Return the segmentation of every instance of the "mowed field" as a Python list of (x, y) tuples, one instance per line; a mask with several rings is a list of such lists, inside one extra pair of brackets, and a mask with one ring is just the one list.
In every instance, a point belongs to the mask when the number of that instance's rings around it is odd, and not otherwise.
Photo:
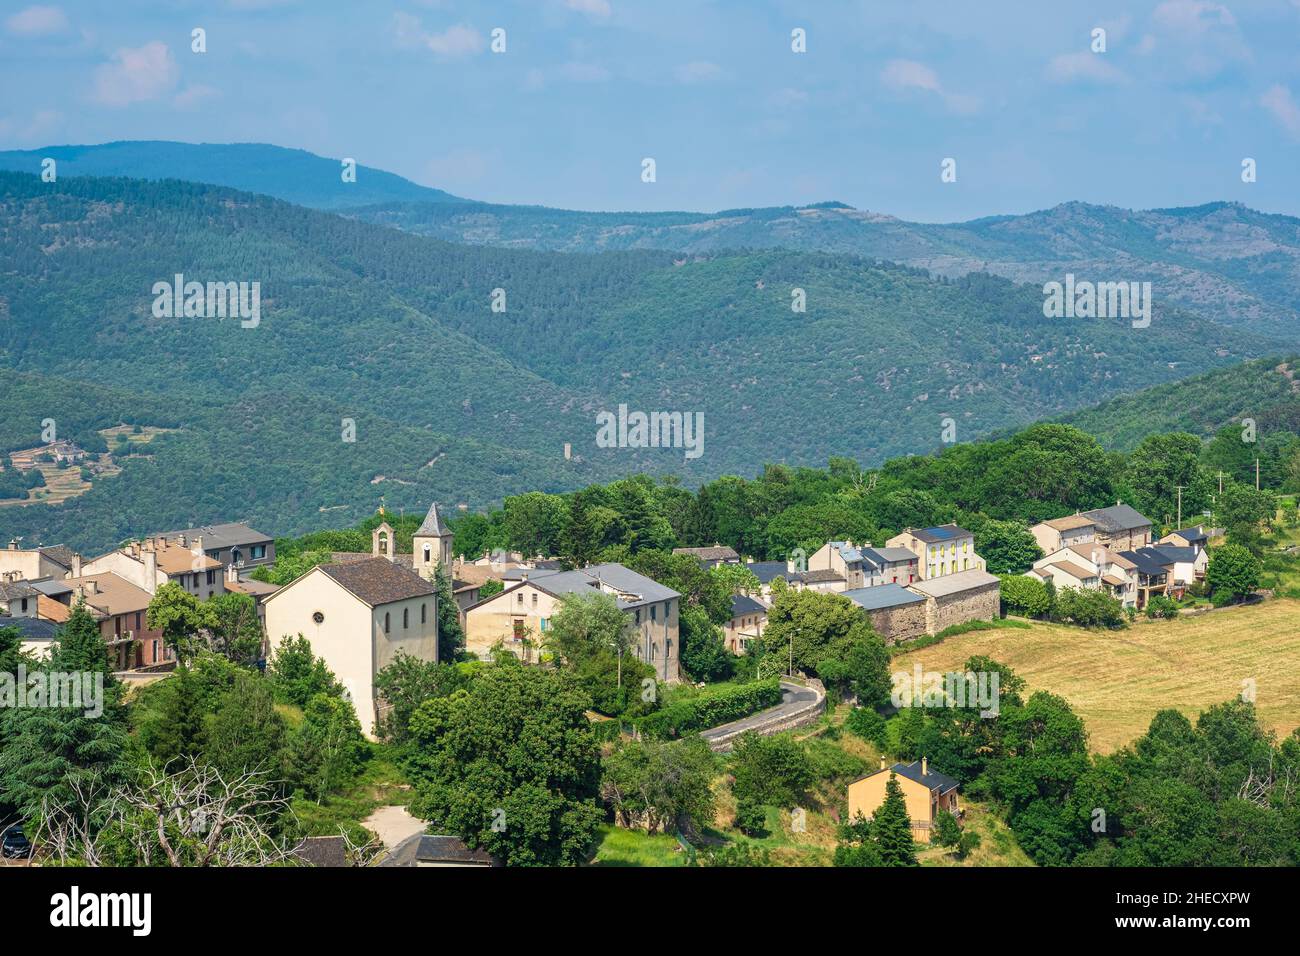
[(1144, 734), (1157, 710), (1175, 707), (1193, 720), (1207, 706), (1241, 696), (1246, 681), (1254, 681), (1260, 723), (1284, 737), (1300, 725), (1300, 600), (1280, 599), (1249, 607), (1234, 608), (1171, 621), (1139, 623), (1119, 631), (1092, 631), (1049, 624), (1036, 624), (1029, 630), (1012, 629), (970, 632), (894, 658), (891, 669), (911, 671), (918, 660), (926, 671), (954, 671), (973, 655), (987, 655), (1010, 666), (1027, 683), (1028, 691), (1046, 690), (1062, 696), (1086, 722), (1093, 751), (1110, 752)]

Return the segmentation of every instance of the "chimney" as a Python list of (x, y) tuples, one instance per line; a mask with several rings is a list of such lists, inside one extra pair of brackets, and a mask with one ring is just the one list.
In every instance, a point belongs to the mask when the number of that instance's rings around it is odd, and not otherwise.
[(92, 579), (86, 579), (84, 586), (84, 593), (94, 595), (99, 593), (98, 582)]
[(178, 535), (177, 542), (181, 547), (187, 547), (188, 543), (186, 535), (182, 533)]
[(203, 536), (201, 534), (195, 538), (193, 547), (196, 552), (202, 554), (203, 550)]
[(928, 773), (928, 760), (924, 755), (921, 760), (921, 773), (924, 778)]
[(885, 770), (887, 761), (883, 754), (880, 758), (880, 770)]
[(144, 554), (145, 576), (145, 590), (152, 594), (156, 590), (157, 584), (157, 552), (149, 548)]
[(82, 556), (78, 553), (74, 553), (72, 560), (72, 577), (77, 578), (81, 577), (82, 573)]
[(233, 564), (229, 564), (226, 569), (226, 579), (228, 583), (238, 583), (238, 568)]
[(19, 543), (17, 538), (11, 538), (8, 544), (8, 549), (12, 551), (16, 551), (19, 547)]

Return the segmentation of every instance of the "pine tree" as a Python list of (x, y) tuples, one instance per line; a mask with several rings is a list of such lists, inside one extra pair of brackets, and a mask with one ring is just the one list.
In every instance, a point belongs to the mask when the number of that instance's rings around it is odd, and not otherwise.
[(88, 611), (84, 601), (79, 600), (72, 610), (60, 633), (57, 647), (51, 659), (51, 667), (56, 670), (71, 672), (99, 672), (105, 675), (105, 686), (114, 683), (106, 644), (101, 634), (99, 625)]
[(202, 702), (202, 688), (187, 666), (180, 665), (171, 678), (161, 683), (155, 692), (159, 700), (158, 706), (142, 723), (139, 734), (142, 743), (155, 760), (164, 765), (177, 758), (202, 755), (204, 745), (204, 726), (205, 714)]
[(872, 823), (872, 830), (883, 864), (887, 866), (912, 866), (917, 864), (910, 820), (902, 790), (895, 775), (891, 773), (886, 789), (885, 800), (875, 814)]

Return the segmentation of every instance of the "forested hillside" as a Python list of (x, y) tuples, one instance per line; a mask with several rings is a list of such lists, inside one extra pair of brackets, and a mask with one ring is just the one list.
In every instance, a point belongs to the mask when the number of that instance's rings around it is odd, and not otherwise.
[[(117, 398), (72, 403), (66, 383), (43, 388), (7, 373), (0, 381), (9, 448), (36, 445), (42, 419), (68, 415), (67, 435), (120, 415), (126, 424), (175, 428), (151, 444), (151, 456), (58, 508), (12, 507), (3, 517), (20, 534), (103, 544), (153, 528), (246, 518), (279, 535), (317, 527), (324, 508), (354, 519), (370, 513), (382, 495), (393, 509), (421, 510), (430, 499), (479, 506), (528, 488), (554, 492), (639, 471), (679, 474), (688, 484), (726, 473), (752, 474), (763, 462), (818, 464), (837, 454), (875, 465), (888, 456), (933, 450), (948, 436), (962, 441), (1271, 350), (1272, 341), (1166, 309), (1144, 330), (1113, 321), (1043, 319), (1040, 291), (979, 273), (954, 281), (853, 256), (778, 250), (693, 257), (643, 250), (592, 256), (454, 245), (230, 190), (190, 183), (72, 177), (47, 185), (34, 176), (0, 172), (0, 368), (109, 388)], [(688, 460), (681, 449), (597, 448), (595, 415), (622, 402), (635, 409), (704, 414), (703, 456)], [(154, 317), (152, 286), (177, 274), (193, 281), (260, 281), (262, 314), (256, 329), (228, 319)], [(793, 291), (804, 290), (806, 312), (791, 311)], [(494, 289), (503, 290), (505, 311), (491, 310)], [(355, 442), (345, 441), (345, 418), (356, 422)]]
[(123, 141), (96, 145), (43, 147), (39, 149), (0, 151), (0, 169), (39, 174), (43, 158), (54, 158), (58, 176), (124, 176), (143, 179), (172, 179), (207, 183), (267, 195), (309, 207), (326, 209), (374, 203), (406, 201), (425, 203), (445, 201), (466, 202), (440, 190), (421, 186), (392, 173), (362, 165), (357, 166), (355, 182), (343, 182), (341, 160), (321, 157), (304, 150), (254, 143), (218, 144), (194, 144), (164, 141)]

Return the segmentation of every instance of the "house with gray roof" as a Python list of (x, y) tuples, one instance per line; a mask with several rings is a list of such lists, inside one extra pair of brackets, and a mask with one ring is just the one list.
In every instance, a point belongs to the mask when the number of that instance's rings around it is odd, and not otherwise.
[(1119, 500), (1114, 506), (1082, 512), (1081, 516), (1092, 521), (1094, 525), (1094, 540), (1107, 548), (1121, 551), (1148, 546), (1152, 539), (1152, 521)]
[(612, 597), (628, 618), (633, 635), (632, 649), (635, 656), (653, 666), (657, 679), (672, 683), (679, 680), (679, 593), (618, 563), (605, 563), (568, 571), (530, 569), (527, 577), (469, 607), (465, 612), (466, 650), (487, 660), (496, 648), (506, 649), (528, 662), (538, 662), (553, 617), (568, 596), (603, 594)]
[(201, 539), (203, 551), (211, 558), (226, 566), (233, 565), (239, 568), (260, 566), (275, 563), (275, 550), (273, 538), (241, 522), (227, 522), (167, 532), (162, 536), (170, 540), (184, 539), (187, 544)]
[(985, 570), (985, 561), (976, 553), (973, 533), (953, 523), (920, 529), (909, 528), (887, 540), (887, 547), (909, 550), (918, 560), (918, 580), (926, 580), (970, 570)]
[(767, 619), (767, 606), (753, 597), (743, 594), (737, 594), (732, 597), (731, 617), (724, 626), (724, 643), (734, 654), (744, 654), (751, 642), (760, 638)]

